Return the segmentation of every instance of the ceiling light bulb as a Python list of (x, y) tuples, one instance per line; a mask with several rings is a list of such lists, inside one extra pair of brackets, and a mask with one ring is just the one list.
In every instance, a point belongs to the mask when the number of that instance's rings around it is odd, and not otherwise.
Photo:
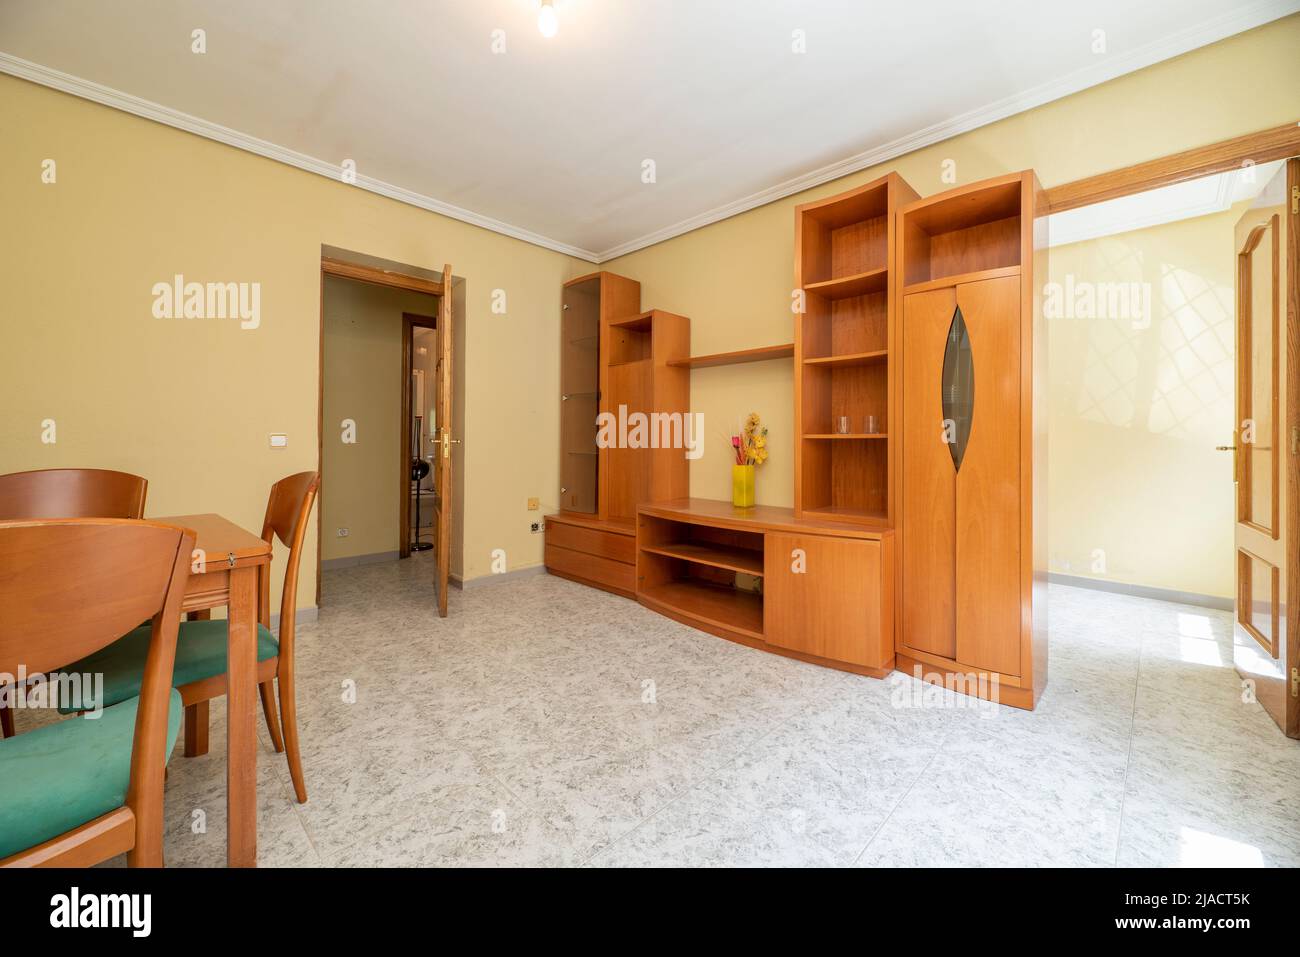
[(538, 19), (538, 29), (545, 38), (552, 38), (558, 33), (558, 20), (551, 0), (543, 0)]

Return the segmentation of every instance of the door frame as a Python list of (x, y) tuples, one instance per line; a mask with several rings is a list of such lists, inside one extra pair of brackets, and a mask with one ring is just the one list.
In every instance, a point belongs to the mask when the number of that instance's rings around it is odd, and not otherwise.
[(1300, 124), (1290, 123), (1168, 155), (1159, 158), (1076, 180), (1047, 189), (1045, 214), (1056, 213), (1216, 173), (1238, 170), (1248, 161), (1259, 164), (1300, 155)]
[(402, 352), (401, 363), (402, 377), (401, 420), (404, 425), (400, 446), (398, 475), (403, 490), (399, 496), (399, 558), (407, 558), (411, 553), (410, 465), (412, 457), (411, 440), (412, 400), (411, 379), (413, 375), (413, 355), (412, 348), (413, 332), (415, 328), (436, 329), (437, 325), (436, 317), (404, 312), (402, 316)]
[[(1044, 216), (1212, 174), (1239, 170), (1248, 162), (1257, 164), (1300, 157), (1300, 125), (1293, 122), (1066, 183), (1047, 190)], [(1288, 429), (1300, 427), (1300, 277), (1300, 228), (1297, 213), (1286, 217), (1284, 256), (1290, 261), (1284, 309), (1288, 379), (1284, 404)], [(1300, 461), (1292, 451), (1293, 434), (1282, 443), (1284, 481), (1279, 482), (1279, 491), (1285, 488), (1286, 555), (1300, 556)], [(1286, 572), (1286, 649), (1282, 649), (1289, 685), (1290, 669), (1300, 667), (1300, 578), (1300, 558), (1289, 562)], [(1291, 738), (1300, 737), (1300, 700), (1288, 695), (1284, 733)], [(1287, 202), (1294, 203), (1300, 184), (1296, 163), (1288, 163)], [(1234, 502), (1233, 521), (1237, 520), (1237, 508)]]
[[(320, 261), (318, 336), (318, 374), (317, 378), (318, 414), (317, 472), (321, 476), (322, 490), (327, 479), (323, 471), (324, 423), (324, 285), (326, 276), (330, 276), (425, 293), (441, 297), (444, 293), (443, 282), (419, 276), (373, 266), (351, 263), (326, 255), (322, 249)], [(321, 586), (323, 527), (322, 506), (316, 510), (317, 537), (315, 602), (319, 609), (321, 600)], [(317, 494), (323, 504), (323, 492)]]

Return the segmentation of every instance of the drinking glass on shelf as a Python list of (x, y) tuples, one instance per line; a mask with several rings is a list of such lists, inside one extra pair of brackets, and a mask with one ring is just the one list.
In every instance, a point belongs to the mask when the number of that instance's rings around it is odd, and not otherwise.
[(837, 416), (835, 427), (837, 434), (845, 435), (849, 433), (849, 417), (845, 415)]
[(874, 415), (866, 415), (864, 421), (864, 432), (867, 434), (877, 434), (878, 430), (878, 426), (877, 417)]

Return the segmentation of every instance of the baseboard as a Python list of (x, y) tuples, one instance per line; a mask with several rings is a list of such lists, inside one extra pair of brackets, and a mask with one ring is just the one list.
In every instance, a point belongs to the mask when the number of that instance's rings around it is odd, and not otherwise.
[(398, 560), (400, 552), (396, 551), (384, 552), (322, 560), (321, 565), (322, 570), (330, 570)]
[(1233, 607), (1233, 601), (1229, 598), (1119, 582), (1057, 573), (1049, 573), (1048, 580), (1053, 583), (1181, 604), (1192, 605), (1230, 611)]
[(497, 574), (491, 574), (466, 580), (457, 576), (452, 576), (453, 582), (462, 589), (479, 587), (509, 581), (513, 581), (546, 573), (544, 563)]
[[(298, 625), (317, 621), (319, 611), (317, 607), (312, 607), (308, 608), (297, 608), (295, 614), (295, 624)], [(278, 631), (279, 626), (280, 614), (277, 612), (272, 614), (271, 619), (271, 627), (272, 631)]]

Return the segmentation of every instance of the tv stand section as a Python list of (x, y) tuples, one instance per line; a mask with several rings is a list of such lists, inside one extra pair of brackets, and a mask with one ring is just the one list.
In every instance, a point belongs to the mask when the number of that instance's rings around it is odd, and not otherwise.
[(812, 663), (881, 678), (894, 666), (894, 534), (888, 527), (796, 518), (793, 509), (763, 506), (739, 510), (723, 500), (681, 499), (639, 506), (636, 528), (636, 598), (641, 604), (685, 624), (735, 642)]

